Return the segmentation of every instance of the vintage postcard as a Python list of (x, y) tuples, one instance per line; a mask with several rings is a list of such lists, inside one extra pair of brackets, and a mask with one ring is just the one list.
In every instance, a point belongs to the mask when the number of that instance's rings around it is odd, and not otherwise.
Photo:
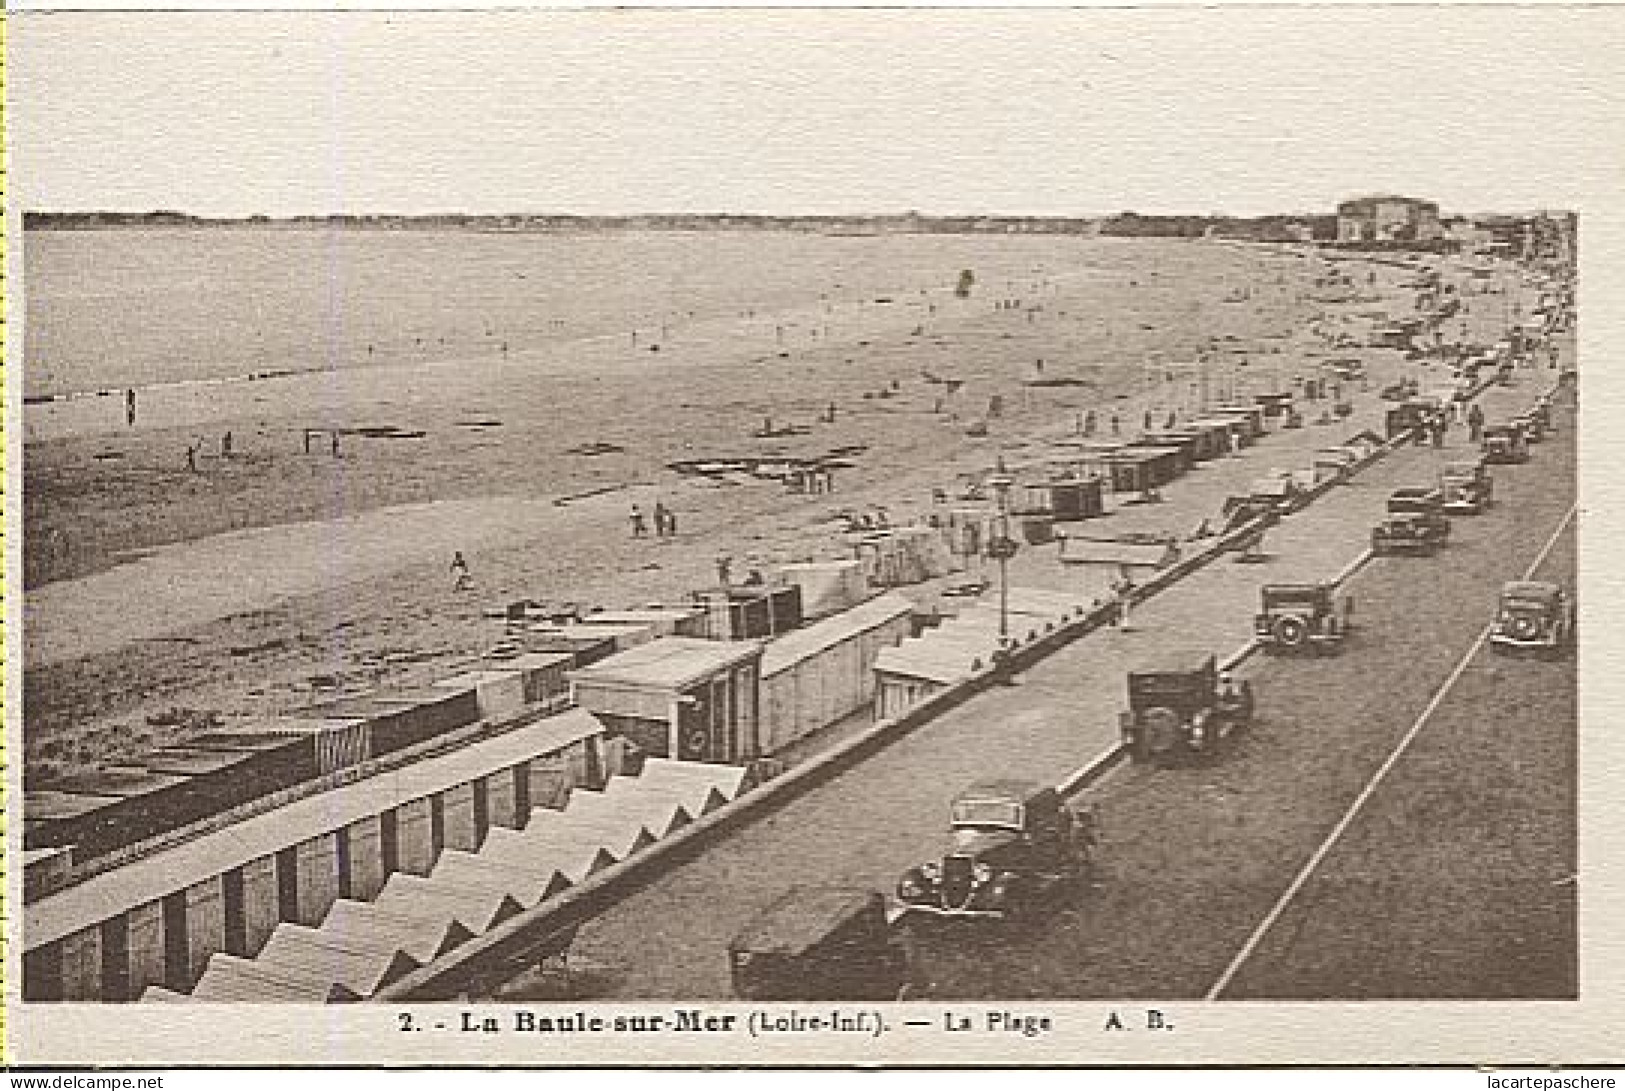
[(7, 577), (6, 1058), (19, 1066), (1592, 1065), (1621, 1060), (1620, 767), (1614, 414), (1621, 297), (1625, 10), (1529, 6), (14, 12), (5, 17)]

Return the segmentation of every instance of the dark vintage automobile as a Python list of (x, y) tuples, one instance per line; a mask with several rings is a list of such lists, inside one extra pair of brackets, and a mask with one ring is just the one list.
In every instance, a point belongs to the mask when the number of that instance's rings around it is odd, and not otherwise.
[(1421, 516), (1413, 514), (1390, 515), (1372, 529), (1372, 553), (1378, 556), (1403, 555), (1431, 555), (1437, 552), (1442, 544), (1441, 540), (1429, 530)]
[(1530, 456), (1527, 437), (1522, 426), (1515, 422), (1486, 425), (1482, 435), (1481, 448), (1486, 462), (1490, 464), (1513, 464), (1527, 462)]
[(1216, 755), (1229, 731), (1252, 722), (1254, 700), (1250, 682), (1235, 683), (1220, 677), (1213, 654), (1176, 652), (1143, 664), (1128, 675), (1129, 708), (1120, 714), (1119, 721), (1124, 746), (1135, 761), (1171, 761), (1181, 757)]
[(1421, 427), (1431, 418), (1432, 410), (1426, 403), (1407, 401), (1388, 410), (1385, 415), (1385, 427), (1386, 437), (1391, 440), (1401, 435)]
[(1541, 581), (1513, 581), (1505, 584), (1500, 595), (1498, 612), (1490, 633), (1491, 648), (1498, 651), (1535, 649), (1559, 655), (1575, 638), (1575, 602), (1558, 584)]
[(942, 858), (912, 868), (900, 877), (896, 894), (905, 907), (949, 916), (1019, 917), (1038, 906), (1058, 886), (1079, 879), (1086, 872), (1093, 835), (1092, 811), (1081, 820), (1065, 805), (1056, 789), (1021, 780), (979, 780), (956, 795), (951, 806), (952, 842)]
[(1254, 617), (1254, 631), (1266, 649), (1273, 651), (1330, 650), (1340, 645), (1350, 629), (1353, 609), (1352, 597), (1337, 600), (1334, 587), (1328, 584), (1267, 584), (1261, 590), (1261, 611)]
[(1544, 414), (1532, 409), (1512, 419), (1512, 423), (1519, 425), (1522, 429), (1528, 443), (1533, 443), (1543, 442), (1550, 414)]
[(794, 887), (769, 906), (732, 940), (728, 948), (733, 991), (739, 999), (759, 1001), (890, 1001), (898, 999), (907, 984), (909, 973), (907, 953), (893, 934), (887, 916), (884, 896), (876, 891), (836, 887)]
[(1487, 471), (1485, 460), (1482, 456), (1448, 462), (1440, 471), (1440, 490), (1443, 510), (1449, 513), (1479, 514), (1493, 503), (1493, 480)]
[(1441, 489), (1426, 487), (1402, 487), (1392, 491), (1386, 503), (1386, 510), (1389, 516), (1403, 515), (1416, 516), (1425, 532), (1441, 544), (1449, 538), (1451, 527), (1450, 519), (1444, 514), (1443, 495)]

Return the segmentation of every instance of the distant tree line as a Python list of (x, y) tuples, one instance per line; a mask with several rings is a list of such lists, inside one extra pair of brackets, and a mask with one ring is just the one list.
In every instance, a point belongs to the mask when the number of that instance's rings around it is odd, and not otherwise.
[(1129, 210), (1101, 221), (1099, 231), (1102, 236), (1196, 238), (1211, 236), (1256, 242), (1283, 242), (1302, 241), (1305, 235), (1315, 241), (1336, 239), (1336, 215), (1295, 215), (1277, 214), (1248, 218), (1211, 215), (1142, 215)]
[(133, 211), (24, 212), (25, 230), (133, 227), (280, 226), (326, 226), (340, 229), (530, 231), (683, 230), (764, 230), (846, 234), (1061, 234), (1191, 238), (1213, 235), (1232, 239), (1267, 242), (1300, 241), (1306, 233), (1316, 241), (1336, 238), (1335, 215), (1274, 215), (1250, 218), (1203, 215), (1143, 215), (1130, 211), (1106, 218), (996, 215), (932, 216), (916, 213), (864, 216), (781, 216), (729, 213), (696, 213), (587, 216), (560, 214), (342, 214), (271, 217), (261, 214), (240, 217), (204, 217), (171, 210)]

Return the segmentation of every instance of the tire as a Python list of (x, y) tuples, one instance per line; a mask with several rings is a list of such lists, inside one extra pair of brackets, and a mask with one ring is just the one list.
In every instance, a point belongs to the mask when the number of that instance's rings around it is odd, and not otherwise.
[(1296, 649), (1300, 648), (1308, 641), (1309, 627), (1307, 622), (1301, 615), (1283, 614), (1275, 619), (1272, 630), (1276, 643), (1283, 648)]

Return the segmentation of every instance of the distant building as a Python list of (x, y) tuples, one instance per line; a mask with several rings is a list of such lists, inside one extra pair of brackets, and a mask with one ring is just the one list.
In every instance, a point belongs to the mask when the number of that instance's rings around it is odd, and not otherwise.
[(1385, 195), (1353, 199), (1341, 203), (1337, 209), (1337, 238), (1339, 242), (1425, 242), (1441, 239), (1444, 234), (1439, 217), (1439, 206), (1433, 202), (1412, 198)]

